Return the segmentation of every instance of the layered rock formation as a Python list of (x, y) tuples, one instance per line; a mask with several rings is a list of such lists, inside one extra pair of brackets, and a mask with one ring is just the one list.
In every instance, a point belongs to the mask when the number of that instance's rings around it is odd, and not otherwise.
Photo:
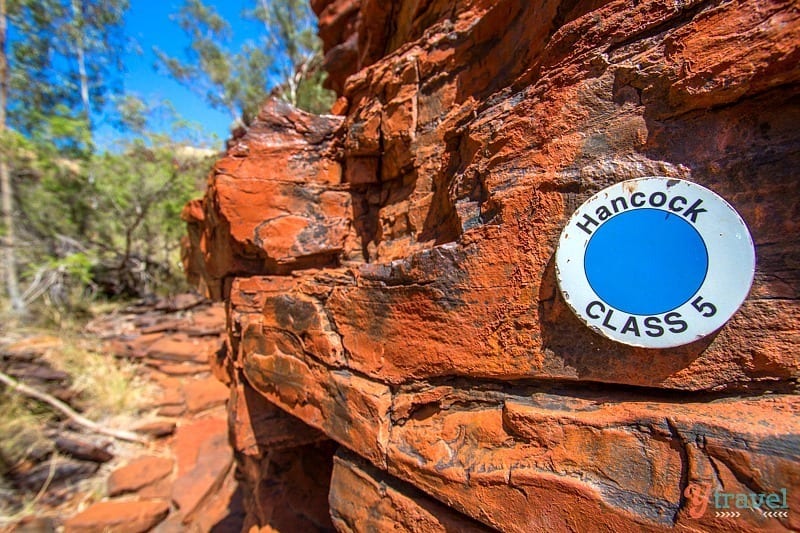
[[(394, 527), (402, 530), (617, 531), (793, 529), (800, 527), (800, 407), (797, 391), (800, 314), (798, 167), (800, 163), (800, 12), (792, 2), (645, 1), (440, 1), (314, 0), (333, 88), (339, 91), (338, 116), (312, 116), (277, 102), (266, 103), (256, 123), (216, 165), (205, 198), (187, 206), (194, 271), (211, 295), (228, 301), (229, 351), (222, 365), (232, 390), (231, 426), (252, 525), (279, 527), (294, 519), (308, 527), (358, 531)], [(555, 284), (553, 249), (568, 217), (581, 202), (611, 183), (648, 175), (682, 178), (704, 185), (726, 198), (748, 223), (757, 248), (757, 273), (750, 296), (732, 320), (715, 335), (680, 348), (657, 350), (627, 347), (595, 335), (570, 312)], [(785, 507), (739, 506), (722, 494), (778, 495)]]

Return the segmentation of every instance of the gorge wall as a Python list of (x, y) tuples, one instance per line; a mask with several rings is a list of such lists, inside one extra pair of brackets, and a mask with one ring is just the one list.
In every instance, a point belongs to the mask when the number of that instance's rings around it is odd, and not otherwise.
[[(330, 86), (340, 94), (332, 115), (313, 116), (276, 101), (267, 101), (251, 130), (231, 143), (209, 178), (207, 194), (184, 209), (192, 244), (186, 259), (189, 273), (211, 296), (228, 302), (228, 353), (216, 361), (218, 374), (230, 386), (230, 433), (246, 495), (247, 525), (289, 530), (526, 531), (780, 531), (800, 528), (800, 304), (800, 66), (800, 11), (794, 1), (646, 0), (458, 0), (312, 0), (325, 46)], [(706, 186), (727, 199), (746, 220), (757, 248), (756, 277), (748, 299), (728, 324), (712, 336), (679, 348), (656, 350), (623, 346), (597, 335), (572, 315), (555, 283), (554, 251), (561, 230), (574, 209), (597, 191), (621, 180), (654, 175), (681, 178)], [(750, 494), (763, 504), (736, 508), (736, 496), (722, 496), (730, 508), (719, 507), (720, 494)], [(770, 493), (782, 499), (776, 513), (762, 503)]]

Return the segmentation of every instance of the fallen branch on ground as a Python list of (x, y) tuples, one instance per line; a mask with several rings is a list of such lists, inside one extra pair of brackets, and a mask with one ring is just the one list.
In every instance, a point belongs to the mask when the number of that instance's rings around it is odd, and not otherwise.
[(101, 425), (83, 416), (74, 410), (67, 404), (48, 394), (35, 389), (17, 381), (3, 372), (0, 372), (0, 381), (8, 386), (13, 390), (44, 402), (58, 410), (64, 414), (76, 423), (94, 432), (115, 438), (121, 440), (145, 444), (149, 442), (148, 439), (136, 433), (128, 431), (110, 428)]

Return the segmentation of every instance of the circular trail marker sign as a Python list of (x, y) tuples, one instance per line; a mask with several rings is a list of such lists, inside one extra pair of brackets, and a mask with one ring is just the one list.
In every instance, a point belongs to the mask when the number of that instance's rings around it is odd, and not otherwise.
[(651, 348), (667, 348), (691, 343), (719, 329), (739, 308), (749, 293), (755, 269), (755, 251), (749, 231), (739, 214), (723, 199), (708, 189), (687, 181), (662, 177), (647, 177), (618, 183), (594, 195), (575, 211), (562, 232), (556, 253), (556, 269), (559, 286), (568, 305), (583, 322), (603, 336), (625, 344)]

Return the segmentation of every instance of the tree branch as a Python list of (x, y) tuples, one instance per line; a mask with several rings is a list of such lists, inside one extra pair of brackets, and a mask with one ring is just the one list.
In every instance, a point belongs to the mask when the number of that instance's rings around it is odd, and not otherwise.
[(112, 437), (121, 440), (145, 444), (149, 442), (146, 438), (136, 433), (123, 430), (119, 430), (106, 427), (84, 417), (75, 411), (67, 404), (48, 394), (35, 389), (17, 381), (1, 371), (0, 374), (0, 382), (5, 384), (13, 390), (25, 395), (42, 401), (60, 411), (76, 423), (94, 432)]

